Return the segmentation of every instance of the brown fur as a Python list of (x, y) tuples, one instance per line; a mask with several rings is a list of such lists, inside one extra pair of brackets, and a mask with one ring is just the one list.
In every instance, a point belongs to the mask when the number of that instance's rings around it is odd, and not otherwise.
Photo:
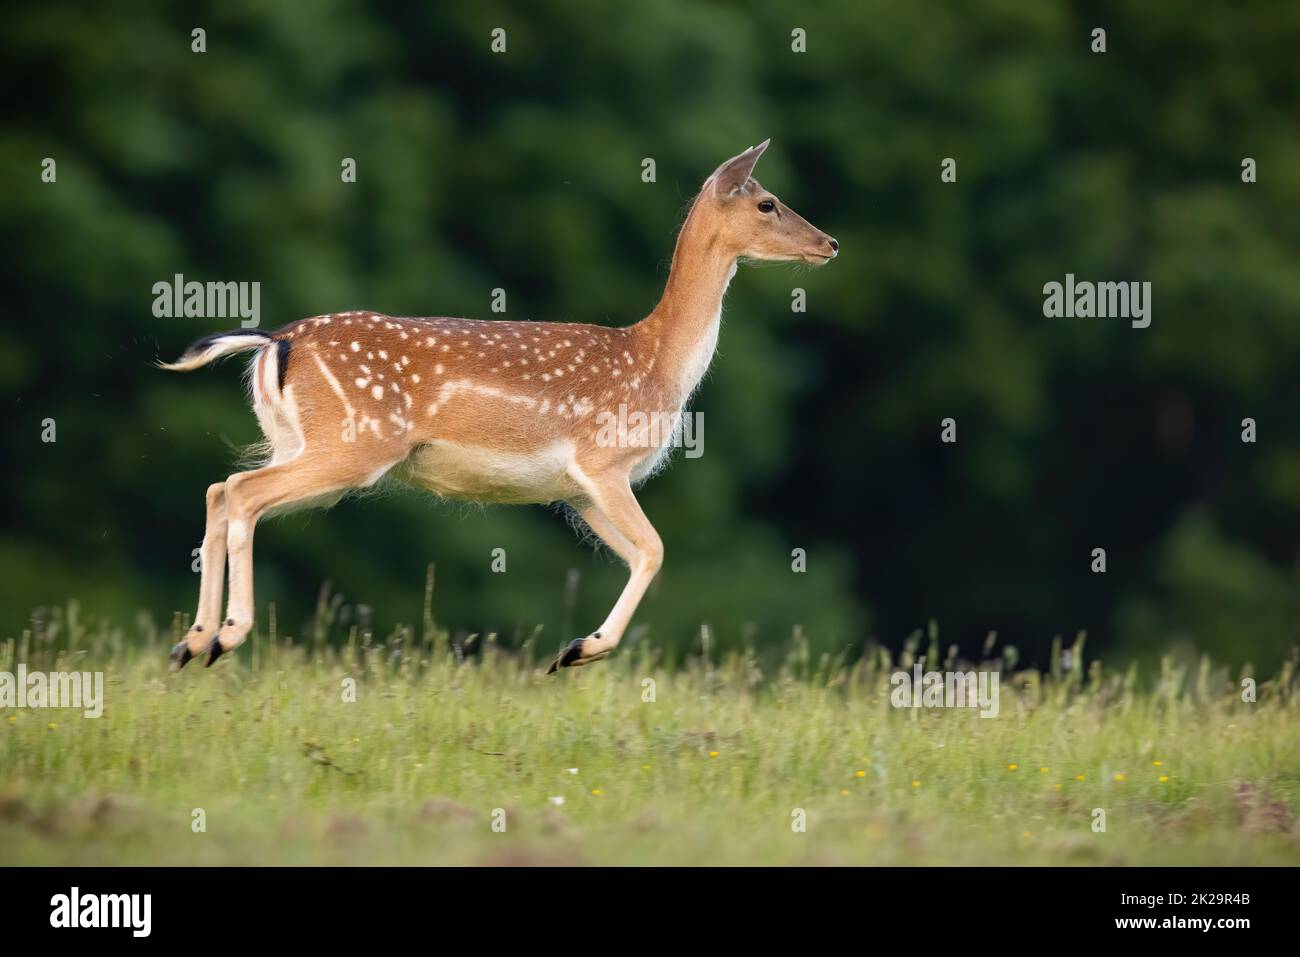
[[(595, 534), (627, 562), (633, 574), (602, 628), (573, 643), (556, 664), (586, 664), (614, 649), (662, 560), (662, 544), (630, 490), (666, 459), (685, 406), (715, 351), (724, 292), (741, 258), (824, 263), (837, 254), (838, 244), (782, 204), (749, 175), (766, 142), (724, 163), (705, 183), (680, 231), (664, 295), (646, 319), (623, 329), (582, 324), (393, 317), (371, 312), (338, 313), (296, 321), (271, 334), (237, 333), (207, 338), (168, 368), (192, 369), (229, 352), (258, 349), (250, 374), (254, 406), (266, 437), (269, 461), (263, 468), (240, 473), (209, 489), (200, 604), (186, 644), (191, 655), (211, 645), (212, 657), (241, 643), (252, 623), (251, 537), (255, 522), (270, 510), (326, 502), (389, 475), (449, 498), (502, 502), (570, 502)], [(639, 412), (669, 426), (658, 433), (633, 426), (611, 443), (606, 425)], [(228, 555), (230, 590), (227, 616), (217, 637), (221, 563)]]

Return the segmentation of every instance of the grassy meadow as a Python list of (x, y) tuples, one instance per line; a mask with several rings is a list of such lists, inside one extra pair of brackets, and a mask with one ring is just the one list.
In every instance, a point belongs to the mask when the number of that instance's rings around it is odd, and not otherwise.
[[(291, 639), (266, 627), (209, 671), (196, 661), (177, 674), (167, 670), (167, 648), (183, 632), (84, 624), (70, 606), (0, 643), (0, 669), (104, 671), (105, 712), (96, 720), (68, 710), (0, 710), (0, 863), (9, 864), (1072, 864), (1300, 864), (1300, 727), (1293, 664), (1259, 682), (1256, 703), (1242, 702), (1239, 675), (1203, 662), (1166, 661), (1155, 675), (1085, 663), (1080, 641), (1054, 674), (1016, 669), (1014, 648), (985, 647), (986, 664), (1003, 668), (999, 717), (983, 719), (971, 711), (894, 709), (889, 700), (889, 674), (921, 653), (938, 662), (948, 654), (935, 634), (913, 636), (896, 662), (876, 648), (854, 661), (810, 658), (797, 632), (781, 661), (710, 651), (706, 635), (688, 661), (664, 663), (646, 638), (603, 662), (548, 677), (543, 673), (559, 640), (534, 636), (509, 652), (490, 638), (456, 643), (430, 619), (378, 639), (354, 625), (338, 602), (323, 602), (315, 633)], [(1095, 808), (1105, 810), (1105, 832), (1093, 830)]]

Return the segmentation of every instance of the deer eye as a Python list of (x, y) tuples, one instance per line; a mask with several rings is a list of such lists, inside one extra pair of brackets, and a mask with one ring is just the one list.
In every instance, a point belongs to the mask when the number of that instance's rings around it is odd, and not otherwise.
[(765, 213), (770, 213), (774, 211), (775, 205), (772, 200), (764, 200), (758, 203), (758, 211)]

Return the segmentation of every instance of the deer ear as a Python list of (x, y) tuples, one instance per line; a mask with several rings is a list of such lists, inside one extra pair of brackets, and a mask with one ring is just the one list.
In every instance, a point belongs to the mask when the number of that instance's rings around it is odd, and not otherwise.
[(752, 147), (722, 164), (715, 172), (713, 176), (715, 192), (719, 198), (725, 200), (731, 198), (744, 188), (759, 158), (770, 144), (770, 138)]

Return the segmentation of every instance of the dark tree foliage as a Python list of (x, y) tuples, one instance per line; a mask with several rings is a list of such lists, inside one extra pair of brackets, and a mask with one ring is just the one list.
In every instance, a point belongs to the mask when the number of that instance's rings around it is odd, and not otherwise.
[[(1086, 630), (1109, 656), (1188, 646), (1233, 661), (1276, 662), (1300, 633), (1300, 223), (1299, 6), (1274, 3), (757, 3), (648, 2), (176, 4), (144, 0), (127, 4), (29, 3), (9, 12), (0, 45), (7, 119), (0, 131), (0, 278), (3, 282), (0, 591), (7, 636), (20, 630), (32, 608), (77, 598), (95, 616), (192, 611), (205, 486), (235, 469), (237, 448), (258, 438), (234, 364), (180, 377), (150, 367), (230, 320), (154, 317), (152, 285), (172, 278), (260, 282), (263, 327), (348, 308), (489, 318), (492, 289), (507, 290), (510, 318), (630, 324), (656, 302), (684, 206), (717, 162), (770, 135), (758, 178), (843, 244), (840, 259), (824, 270), (743, 269), (731, 286), (718, 358), (694, 404), (706, 422), (703, 457), (679, 460), (645, 489), (642, 502), (666, 541), (667, 565), (637, 617), (655, 643), (686, 650), (707, 622), (720, 645), (785, 643), (797, 624), (817, 651), (859, 650), (872, 635), (891, 646), (930, 619), (971, 653), (991, 629), (1041, 661), (1052, 635)], [(267, 523), (257, 541), (259, 619), (273, 600), (289, 632), (308, 620), (321, 581), (374, 608), (378, 625), (417, 619), (426, 563), (437, 563), (437, 620), (456, 629), (564, 639), (602, 618), (624, 575), (610, 558), (590, 555), (546, 509), (467, 508), (397, 493)], [(1083, 280), (1152, 282), (1152, 323), (1044, 317), (1043, 286), (1070, 273)], [(569, 568), (582, 574), (572, 608), (564, 587)], [(490, 572), (492, 549), (506, 549), (507, 572)], [(1107, 573), (1091, 572), (1093, 548), (1106, 548)], [(343, 158), (356, 159), (357, 183), (340, 181)], [(944, 418), (956, 420), (957, 443), (939, 441)], [(57, 160), (57, 183), (41, 182), (44, 158)], [(206, 53), (191, 52), (193, 28), (206, 30)], [(807, 572), (791, 572), (794, 548), (806, 549)], [(791, 311), (793, 288), (806, 290), (807, 312)], [(793, 29), (806, 30), (807, 53), (791, 50)], [(956, 159), (956, 183), (940, 180), (946, 157)], [(1257, 163), (1257, 183), (1242, 182), (1244, 158)], [(642, 159), (655, 159), (656, 182), (642, 182)], [(506, 30), (506, 52), (491, 51), (493, 29)], [(1096, 27), (1106, 29), (1107, 52), (1091, 51)], [(1244, 418), (1256, 421), (1258, 441), (1242, 442)]]

